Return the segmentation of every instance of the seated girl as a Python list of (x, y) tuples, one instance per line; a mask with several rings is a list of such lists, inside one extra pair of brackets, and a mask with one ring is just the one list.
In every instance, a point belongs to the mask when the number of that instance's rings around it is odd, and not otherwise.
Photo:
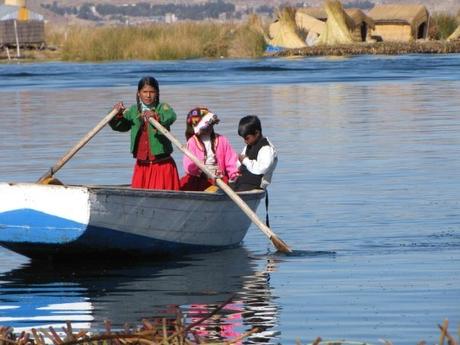
[[(238, 157), (229, 141), (225, 136), (215, 133), (214, 126), (220, 122), (219, 118), (205, 107), (199, 107), (191, 110), (187, 116), (186, 129), (187, 147), (199, 160), (203, 162), (210, 171), (227, 183), (236, 179), (238, 175), (237, 161)], [(216, 183), (197, 167), (190, 158), (184, 156), (183, 161), (183, 165), (186, 175), (181, 178), (180, 185), (180, 190), (195, 191), (203, 191)]]

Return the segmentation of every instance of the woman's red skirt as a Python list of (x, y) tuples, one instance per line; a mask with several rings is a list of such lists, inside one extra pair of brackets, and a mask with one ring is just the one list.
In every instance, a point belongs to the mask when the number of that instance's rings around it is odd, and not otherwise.
[(179, 180), (178, 171), (175, 162), (171, 156), (169, 158), (161, 160), (157, 162), (144, 162), (137, 160), (135, 165), (131, 184), (132, 188), (156, 189), (167, 190), (179, 190)]
[[(187, 174), (187, 175), (183, 176), (180, 181), (180, 189), (186, 191), (203, 191), (207, 189), (209, 187), (214, 184), (214, 181), (206, 176), (205, 174), (201, 174), (200, 176), (195, 176)], [(226, 176), (221, 179), (226, 183), (228, 183), (228, 179)]]

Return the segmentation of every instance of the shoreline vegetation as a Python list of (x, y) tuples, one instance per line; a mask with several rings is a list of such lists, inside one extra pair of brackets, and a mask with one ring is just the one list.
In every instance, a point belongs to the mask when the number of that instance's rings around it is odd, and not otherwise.
[(21, 49), (20, 58), (17, 57), (17, 50), (13, 47), (0, 50), (0, 60), (43, 62), (49, 61), (90, 62), (133, 60), (173, 60), (207, 58), (213, 59), (224, 58), (260, 58), (266, 56), (288, 57), (295, 56), (347, 56), (365, 54), (397, 55), (402, 54), (437, 54), (460, 53), (460, 40), (448, 41), (446, 40), (460, 22), (456, 15), (433, 14), (430, 24), (429, 39), (409, 42), (379, 42), (371, 43), (361, 42), (343, 45), (323, 45), (294, 49), (283, 49), (273, 52), (266, 52), (267, 44), (266, 40), (268, 25), (263, 23), (258, 16), (254, 15), (245, 22), (180, 21), (172, 24), (153, 23), (131, 26), (59, 26), (48, 23), (45, 29), (46, 49)]
[[(43, 49), (35, 49), (21, 50), (21, 58), (32, 61), (98, 62), (124, 60), (172, 60), (206, 58), (255, 58), (263, 56), (266, 45), (263, 36), (256, 27), (249, 23), (237, 23), (199, 22), (183, 21), (168, 25), (155, 23), (132, 26), (103, 26), (99, 27), (79, 26), (58, 27), (48, 24), (45, 29), (47, 48)], [(0, 59), (8, 59), (6, 51), (0, 49)], [(10, 48), (9, 53), (12, 58), (16, 58), (16, 48)]]
[(264, 49), (264, 43), (263, 39), (254, 28), (247, 24), (243, 25), (237, 25), (230, 23), (196, 22), (179, 22), (171, 25), (153, 24), (129, 27), (104, 27), (96, 28), (80, 27), (72, 28), (57, 38), (57, 45), (61, 46), (61, 56), (64, 61), (92, 61), (115, 60), (130, 60), (134, 59), (147, 60), (169, 60), (203, 58), (238, 57), (253, 57), (262, 56)]

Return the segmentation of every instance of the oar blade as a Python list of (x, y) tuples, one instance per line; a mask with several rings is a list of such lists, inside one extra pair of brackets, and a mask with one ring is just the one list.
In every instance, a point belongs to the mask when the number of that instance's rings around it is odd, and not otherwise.
[(38, 184), (53, 185), (63, 185), (63, 184), (59, 179), (52, 177), (48, 177), (43, 180), (41, 180), (37, 182)]
[(292, 251), (288, 245), (281, 239), (276, 236), (277, 235), (272, 235), (270, 238), (274, 246), (279, 252), (288, 253), (292, 253)]

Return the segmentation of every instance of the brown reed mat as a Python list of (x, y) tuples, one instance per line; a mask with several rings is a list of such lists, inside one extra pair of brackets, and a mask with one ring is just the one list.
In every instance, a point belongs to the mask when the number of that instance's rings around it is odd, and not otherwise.
[(456, 41), (440, 41), (410, 42), (406, 43), (400, 42), (388, 42), (366, 43), (361, 43), (325, 46), (327, 45), (292, 49), (285, 49), (272, 55), (273, 56), (287, 57), (300, 56), (333, 56), (370, 55), (389, 55), (412, 54), (437, 54), (460, 53), (460, 40)]
[[(202, 339), (194, 332), (194, 328), (199, 326), (230, 302), (230, 301), (216, 308), (213, 312), (199, 320), (188, 325), (183, 324), (183, 316), (178, 307), (176, 311), (176, 320), (159, 318), (152, 321), (144, 320), (139, 328), (135, 329), (127, 327), (122, 331), (112, 331), (110, 321), (105, 321), (105, 332), (88, 334), (88, 330), (82, 330), (77, 333), (73, 331), (71, 323), (67, 321), (67, 326), (62, 328), (63, 333), (52, 327), (39, 329), (32, 328), (30, 332), (23, 331), (19, 334), (15, 334), (13, 328), (0, 326), (0, 345), (72, 345), (76, 344), (91, 345), (180, 345), (213, 344), (228, 345), (241, 343), (246, 338), (262, 330), (256, 327), (234, 339), (223, 342), (208, 342)], [(448, 319), (438, 326), (441, 332), (438, 345), (459, 345), (459, 343), (448, 331)], [(360, 342), (341, 340), (324, 340), (318, 336), (314, 341), (308, 344), (317, 345), (369, 345), (364, 342)], [(390, 340), (380, 339), (384, 345), (394, 345)], [(426, 341), (421, 340), (417, 345), (426, 345)], [(301, 341), (297, 340), (295, 345), (302, 345)]]

